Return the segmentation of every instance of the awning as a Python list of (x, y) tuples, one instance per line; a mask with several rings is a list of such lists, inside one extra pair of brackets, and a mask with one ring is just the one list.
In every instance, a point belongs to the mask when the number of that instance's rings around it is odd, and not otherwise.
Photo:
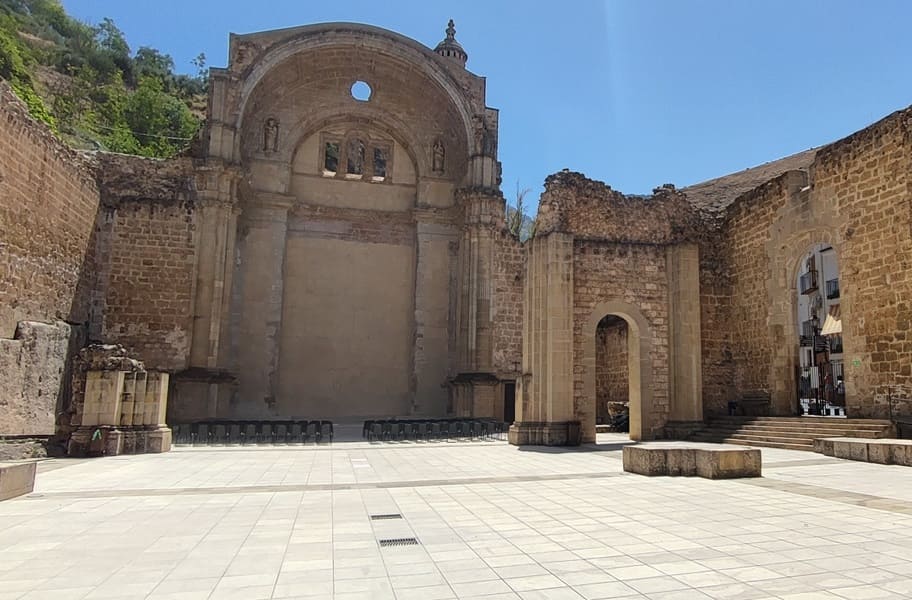
[(842, 333), (842, 324), (840, 316), (840, 305), (837, 304), (830, 307), (825, 322), (821, 331), (822, 336), (834, 335)]

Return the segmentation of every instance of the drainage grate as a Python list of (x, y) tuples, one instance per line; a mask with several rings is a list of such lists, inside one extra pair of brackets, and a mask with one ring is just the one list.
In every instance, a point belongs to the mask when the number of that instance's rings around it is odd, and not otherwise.
[(401, 514), (378, 514), (376, 515), (370, 515), (370, 520), (382, 520), (399, 519), (403, 518)]
[(413, 538), (405, 538), (383, 539), (379, 540), (380, 547), (406, 546), (419, 545), (419, 542), (417, 538), (411, 537)]

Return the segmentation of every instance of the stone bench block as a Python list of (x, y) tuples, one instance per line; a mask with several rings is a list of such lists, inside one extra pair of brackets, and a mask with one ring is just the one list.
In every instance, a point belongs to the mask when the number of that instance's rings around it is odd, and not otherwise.
[(912, 466), (912, 440), (905, 440), (885, 438), (874, 439), (838, 437), (840, 438), (827, 438), (815, 440), (814, 447), (816, 452), (826, 455), (844, 459), (890, 465)]
[(719, 479), (749, 477), (761, 477), (761, 451), (756, 448), (733, 448), (729, 449), (696, 449), (696, 468), (698, 476), (711, 479)]
[(33, 492), (36, 472), (36, 462), (28, 462), (26, 463), (0, 463), (0, 501), (9, 499)]
[(751, 448), (721, 448), (666, 446), (632, 445), (623, 447), (623, 467), (625, 471), (650, 476), (698, 476), (712, 479), (750, 477), (757, 477), (761, 475), (761, 453), (759, 449)]

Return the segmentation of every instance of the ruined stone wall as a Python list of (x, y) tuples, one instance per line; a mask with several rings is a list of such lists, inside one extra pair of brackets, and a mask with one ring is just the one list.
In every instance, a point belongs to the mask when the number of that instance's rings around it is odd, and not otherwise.
[(103, 206), (97, 221), (99, 266), (93, 307), (96, 317), (91, 324), (90, 335), (93, 339), (122, 345), (151, 369), (177, 371), (187, 367), (193, 317), (198, 212), (192, 185), (192, 165), (188, 159), (166, 161), (111, 154), (99, 154), (99, 177)]
[[(727, 311), (724, 298), (719, 300), (717, 315), (722, 318), (713, 319), (704, 327), (705, 337), (723, 338), (728, 328), (731, 343), (730, 399), (737, 399), (746, 395), (769, 394), (773, 342), (767, 319), (769, 311), (767, 288), (771, 267), (767, 249), (770, 233), (770, 228), (785, 200), (785, 184), (783, 178), (778, 178), (744, 195), (729, 208), (725, 225), (725, 237), (721, 250), (723, 269), (728, 271), (729, 284), (722, 294), (730, 299), (731, 307)], [(711, 406), (719, 411), (724, 405), (724, 398), (719, 398)], [(711, 297), (712, 287), (704, 291), (704, 298)]]
[[(901, 414), (912, 415), (912, 338), (909, 330), (912, 319), (912, 183), (912, 109), (906, 109), (820, 151), (812, 168), (811, 205), (829, 207), (839, 216), (831, 231), (839, 262), (842, 316), (844, 335), (847, 410), (851, 416), (884, 418), (889, 415), (888, 398), (901, 399), (896, 407)], [(794, 219), (793, 215), (785, 214), (782, 220)]]
[(721, 236), (708, 235), (700, 241), (700, 303), (703, 392), (703, 410), (705, 415), (726, 413), (728, 401), (734, 399), (734, 356), (732, 348), (732, 304), (729, 256), (723, 250), (728, 248), (727, 240), (720, 240)]
[(670, 244), (690, 239), (696, 235), (700, 226), (699, 216), (683, 195), (669, 185), (657, 188), (652, 196), (629, 196), (616, 191), (601, 182), (589, 179), (578, 173), (563, 171), (547, 177), (539, 207), (537, 232), (542, 235), (551, 231), (569, 232), (579, 239), (595, 239), (625, 243)]
[(596, 385), (597, 423), (608, 423), (612, 414), (623, 411), (629, 399), (628, 339), (626, 322), (622, 319), (609, 317), (606, 324), (599, 326), (596, 333)]
[(94, 220), (98, 209), (99, 196), (91, 160), (71, 150), (59, 141), (47, 127), (31, 119), (25, 106), (18, 100), (5, 82), (0, 81), (0, 434), (52, 435), (66, 388), (66, 372), (71, 345), (81, 342), (89, 312), (89, 301), (94, 269), (91, 252)]
[[(642, 429), (655, 432), (664, 426), (669, 410), (668, 365), (668, 290), (664, 246), (624, 244), (577, 240), (574, 245), (574, 290), (573, 295), (574, 317), (573, 345), (575, 358), (585, 356), (585, 344), (592, 340), (596, 332), (585, 330), (594, 317), (600, 319), (606, 315), (593, 315), (601, 303), (620, 301), (635, 308), (647, 320), (649, 331), (640, 332), (640, 336), (651, 339), (651, 353), (648, 359), (652, 371), (645, 374), (645, 380), (652, 388), (652, 403)], [(577, 417), (585, 423), (596, 419), (594, 398), (587, 398), (582, 360), (574, 360), (574, 401)], [(626, 320), (632, 319), (635, 315), (617, 314)]]
[(522, 244), (506, 231), (501, 231), (495, 239), (494, 274), (494, 293), (492, 318), (494, 325), (493, 339), (494, 351), (494, 368), (504, 376), (511, 374), (517, 374), (522, 361), (523, 280), (525, 256)]
[[(769, 393), (774, 411), (782, 415), (794, 412), (797, 353), (797, 270), (800, 259), (817, 243), (833, 245), (839, 262), (848, 413), (854, 417), (888, 416), (887, 396), (909, 397), (912, 380), (912, 346), (906, 337), (912, 311), (908, 299), (912, 290), (912, 279), (907, 275), (912, 259), (909, 174), (912, 157), (907, 110), (890, 116), (868, 128), (820, 150), (809, 172), (791, 171), (739, 197), (725, 211), (721, 257), (730, 276), (728, 321), (732, 361), (732, 397)], [(722, 339), (724, 325), (715, 324), (713, 336)]]
[(91, 265), (87, 265), (87, 256), (99, 199), (91, 161), (63, 145), (47, 127), (31, 119), (25, 106), (18, 100), (5, 82), (0, 81), (0, 338), (13, 336), (18, 323), (23, 320), (84, 322), (87, 318), (88, 296), (87, 284), (91, 276)]

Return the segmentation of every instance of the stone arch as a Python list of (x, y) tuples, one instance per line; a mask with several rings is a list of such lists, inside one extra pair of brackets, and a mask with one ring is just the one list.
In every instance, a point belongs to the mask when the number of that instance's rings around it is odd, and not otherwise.
[(646, 318), (638, 307), (620, 300), (612, 300), (598, 304), (592, 311), (583, 326), (583, 355), (582, 359), (585, 408), (582, 412), (593, 416), (591, 421), (583, 424), (583, 439), (595, 440), (594, 406), (596, 395), (596, 331), (599, 323), (605, 316), (612, 315), (622, 318), (628, 324), (628, 384), (630, 388), (629, 404), (630, 408), (630, 436), (634, 441), (653, 438), (648, 422), (652, 406), (653, 392), (653, 379), (651, 353), (654, 341), (652, 331)]
[[(770, 400), (774, 414), (794, 414), (797, 410), (795, 394), (797, 387), (795, 367), (798, 356), (797, 312), (798, 298), (797, 279), (801, 261), (807, 252), (818, 243), (829, 243), (835, 250), (838, 258), (843, 255), (837, 231), (834, 227), (818, 225), (795, 231), (786, 238), (769, 242), (771, 272), (767, 288), (769, 312), (768, 319), (772, 354), (769, 367)], [(848, 308), (844, 298), (842, 302), (844, 315)], [(845, 268), (840, 261), (840, 272)]]
[[(347, 23), (331, 23), (300, 27), (294, 36), (278, 42), (269, 48), (242, 72), (240, 78), (243, 82), (237, 98), (234, 112), (235, 120), (233, 124), (236, 132), (242, 132), (247, 109), (247, 104), (259, 85), (271, 71), (296, 54), (334, 47), (354, 47), (398, 60), (419, 72), (443, 90), (459, 114), (464, 134), (464, 142), (467, 148), (472, 148), (474, 134), (471, 104), (459, 82), (440, 62), (440, 58), (429, 49), (404, 36), (376, 27)], [(234, 157), (240, 157), (240, 135), (234, 139)]]

